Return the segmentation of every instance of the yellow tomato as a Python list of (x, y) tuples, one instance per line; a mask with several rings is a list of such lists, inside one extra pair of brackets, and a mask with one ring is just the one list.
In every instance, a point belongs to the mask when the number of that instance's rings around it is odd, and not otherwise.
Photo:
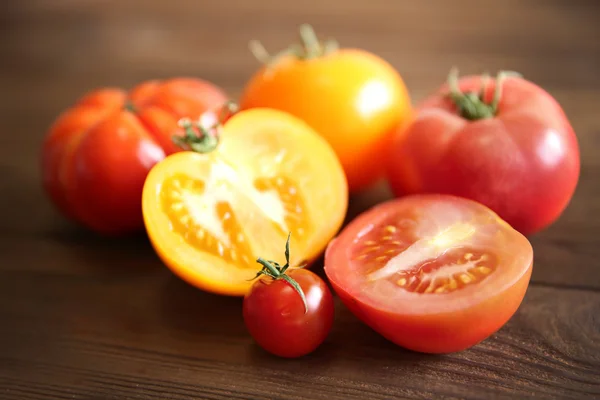
[(355, 192), (365, 188), (383, 175), (385, 152), (391, 134), (407, 121), (411, 113), (411, 104), (409, 95), (403, 79), (393, 66), (378, 56), (360, 49), (339, 49), (331, 43), (320, 43), (309, 26), (302, 26), (301, 31), (303, 46), (286, 51), (271, 58), (262, 47), (254, 42), (255, 54), (266, 63), (247, 83), (240, 100), (240, 108), (267, 107), (283, 110), (304, 120), (331, 144), (342, 164), (348, 180), (350, 191)]
[(186, 281), (204, 290), (227, 295), (244, 295), (252, 284), (251, 280), (262, 267), (255, 261), (259, 257), (280, 261), (281, 250), (290, 232), (292, 252), (289, 264), (296, 266), (309, 263), (320, 255), (332, 237), (337, 233), (343, 222), (348, 204), (347, 182), (340, 164), (330, 145), (302, 120), (282, 111), (258, 108), (237, 113), (222, 126), (216, 148), (206, 153), (187, 151), (173, 154), (156, 165), (150, 172), (145, 182), (142, 201), (144, 220), (149, 237), (158, 255), (173, 272)]

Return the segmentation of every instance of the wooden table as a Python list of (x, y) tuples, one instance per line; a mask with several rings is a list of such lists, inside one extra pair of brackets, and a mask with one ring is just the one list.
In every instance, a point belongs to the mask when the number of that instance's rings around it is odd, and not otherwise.
[[(304, 3), (279, 0), (162, 1), (74, 0), (24, 0), (3, 5), (0, 46), (1, 179), (0, 184), (0, 399), (191, 399), (321, 399), (458, 398), (600, 398), (600, 36), (598, 1), (507, 0), (492, 2), (474, 1), (308, 0)], [(111, 85), (130, 87), (144, 79), (193, 74), (223, 85), (234, 98), (257, 65), (247, 49), (248, 39), (259, 38), (271, 49), (280, 49), (294, 39), (298, 24), (310, 21), (321, 34), (337, 37), (342, 44), (367, 48), (388, 59), (403, 74), (416, 103), (439, 85), (453, 64), (466, 73), (515, 69), (553, 94), (564, 107), (578, 135), (582, 157), (581, 179), (573, 202), (556, 225), (531, 238), (535, 250), (535, 265), (530, 288), (518, 313), (498, 333), (470, 350), (440, 357), (410, 353), (387, 342), (356, 319), (337, 301), (335, 327), (325, 344), (316, 352), (298, 361), (273, 358), (254, 345), (243, 326), (239, 299), (209, 295), (180, 282), (161, 264), (143, 236), (122, 240), (102, 239), (69, 224), (56, 213), (41, 191), (38, 167), (38, 151), (42, 137), (55, 115), (92, 87)], [(389, 195), (383, 189), (352, 198), (351, 215)]]

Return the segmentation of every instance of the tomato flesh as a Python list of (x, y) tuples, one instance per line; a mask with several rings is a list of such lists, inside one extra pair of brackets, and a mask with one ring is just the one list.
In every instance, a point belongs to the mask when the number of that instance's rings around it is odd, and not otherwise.
[(533, 251), (527, 239), (507, 224), (488, 208), (473, 201), (448, 195), (414, 195), (386, 202), (367, 211), (350, 223), (326, 250), (325, 271), (334, 288), (348, 308), (367, 324), (394, 343), (415, 351), (441, 353), (463, 350), (480, 342), (504, 325), (517, 309), (525, 294), (532, 268)]
[(181, 152), (168, 156), (151, 170), (144, 185), (142, 205), (146, 229), (158, 254), (173, 271), (188, 282), (205, 290), (225, 294), (242, 296), (247, 292), (259, 267), (255, 260), (259, 257), (276, 260), (287, 237), (291, 233), (291, 246), (295, 249), (291, 258), (291, 266), (309, 263), (321, 253), (343, 222), (348, 203), (347, 184), (342, 167), (330, 146), (304, 122), (282, 111), (255, 108), (235, 115), (223, 125), (219, 146), (208, 154)]
[(311, 353), (326, 339), (332, 327), (334, 314), (334, 306), (332, 294), (326, 284), (316, 275), (308, 270), (296, 269), (288, 271), (288, 275), (297, 282), (304, 293), (307, 301), (307, 308), (306, 312), (300, 296), (289, 283), (281, 279), (276, 280), (266, 277), (260, 279), (252, 287), (249, 293), (245, 296), (243, 304), (243, 317), (248, 330), (253, 338), (262, 348), (271, 353), (283, 357), (298, 357)]

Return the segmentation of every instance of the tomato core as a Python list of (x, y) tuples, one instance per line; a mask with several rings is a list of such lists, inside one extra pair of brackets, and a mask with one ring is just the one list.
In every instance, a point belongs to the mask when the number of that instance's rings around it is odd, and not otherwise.
[[(250, 268), (255, 268), (252, 250), (247, 237), (227, 195), (220, 192), (219, 187), (231, 193), (233, 183), (224, 177), (213, 182), (208, 182), (198, 179), (194, 179), (182, 174), (175, 174), (164, 181), (161, 190), (162, 208), (171, 223), (171, 229), (183, 238), (188, 244), (231, 262)], [(289, 179), (280, 177), (259, 177), (252, 182), (245, 200), (254, 201), (254, 206), (263, 212), (263, 218), (270, 218), (272, 223), (283, 232), (284, 226), (297, 238), (302, 238), (307, 230), (307, 222), (303, 222), (302, 215), (305, 207), (296, 185)]]
[(474, 227), (461, 223), (454, 224), (432, 236), (417, 239), (410, 220), (404, 220), (397, 225), (389, 224), (377, 228), (368, 236), (377, 235), (380, 240), (366, 240), (357, 243), (352, 252), (351, 260), (359, 262), (370, 280), (387, 279), (395, 283), (403, 289), (410, 292), (439, 294), (459, 290), (467, 285), (476, 283), (486, 278), (496, 269), (497, 259), (492, 253), (469, 247), (451, 247), (474, 234)]

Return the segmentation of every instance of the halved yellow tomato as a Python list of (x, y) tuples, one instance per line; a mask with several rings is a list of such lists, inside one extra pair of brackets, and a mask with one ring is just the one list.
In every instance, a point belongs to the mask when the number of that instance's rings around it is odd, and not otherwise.
[(154, 249), (165, 264), (178, 276), (193, 285), (207, 291), (221, 294), (242, 296), (249, 290), (254, 276), (261, 266), (256, 262), (257, 256), (278, 261), (287, 237), (291, 232), (291, 246), (290, 265), (297, 266), (311, 262), (322, 253), (329, 241), (340, 230), (348, 207), (348, 187), (342, 166), (329, 144), (305, 122), (285, 112), (264, 108), (257, 108), (236, 113), (220, 128), (218, 147), (207, 153), (188, 151), (173, 154), (154, 166), (147, 178), (144, 186), (142, 204), (145, 225)]

